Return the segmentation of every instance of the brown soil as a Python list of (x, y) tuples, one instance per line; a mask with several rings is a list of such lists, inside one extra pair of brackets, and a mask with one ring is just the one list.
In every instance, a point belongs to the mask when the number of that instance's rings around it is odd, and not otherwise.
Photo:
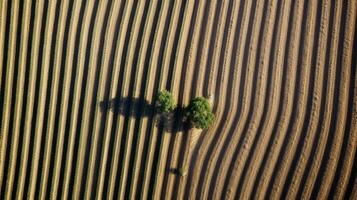
[[(279, 199), (356, 199), (357, 195), (357, 38), (356, 27), (357, 1), (307, 0), (220, 0), (129, 1), (62, 0), (44, 1), (2, 0), (0, 7), (0, 199), (24, 198), (61, 199)], [(184, 119), (182, 109), (193, 98), (199, 96), (210, 98), (215, 116), (214, 124), (207, 130), (192, 129)], [(165, 89), (171, 91), (179, 108), (167, 116), (157, 114), (154, 105), (157, 92)]]

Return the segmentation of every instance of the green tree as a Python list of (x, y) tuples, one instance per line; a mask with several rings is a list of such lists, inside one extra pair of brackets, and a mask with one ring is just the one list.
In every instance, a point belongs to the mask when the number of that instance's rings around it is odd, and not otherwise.
[(204, 129), (208, 128), (213, 122), (214, 118), (214, 114), (212, 113), (212, 109), (209, 102), (206, 98), (200, 97), (196, 97), (198, 98), (193, 99), (190, 103), (185, 110), (185, 115), (193, 126), (197, 128)]
[(172, 111), (174, 110), (175, 106), (172, 94), (168, 91), (164, 90), (163, 91), (159, 91), (156, 98), (156, 102), (155, 104), (156, 108), (159, 113), (163, 113), (167, 114)]

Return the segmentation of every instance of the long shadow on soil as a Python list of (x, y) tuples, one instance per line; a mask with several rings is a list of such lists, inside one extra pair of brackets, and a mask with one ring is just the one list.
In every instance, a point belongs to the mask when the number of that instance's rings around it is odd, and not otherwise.
[[(133, 116), (135, 116), (141, 113), (138, 113), (130, 112), (141, 106), (145, 107), (148, 110), (144, 113), (152, 113), (154, 110), (154, 105), (148, 103), (148, 101), (142, 99), (132, 98), (124, 97), (126, 98), (124, 98), (117, 97), (109, 100), (104, 100), (100, 102), (99, 106), (100, 106), (102, 112), (109, 111), (109, 110), (113, 112), (114, 114), (119, 115), (125, 115), (125, 116), (129, 114)], [(129, 111), (128, 109), (131, 105), (131, 109)], [(140, 112), (140, 110), (137, 111)]]
[[(188, 122), (184, 120), (184, 108), (181, 106), (177, 106), (175, 110), (168, 114), (162, 114), (157, 112), (155, 108), (155, 103), (150, 103), (142, 97), (141, 98), (119, 97), (101, 101), (99, 104), (101, 112), (112, 112), (116, 116), (120, 115), (125, 117), (126, 119), (130, 118), (134, 118), (138, 121), (135, 123), (140, 123), (139, 121), (143, 118), (148, 117), (149, 122), (148, 123), (157, 127), (158, 131), (158, 136), (157, 134), (158, 139), (163, 138), (163, 134), (175, 134), (179, 132), (186, 132), (189, 128)], [(167, 171), (170, 173), (179, 174), (179, 169), (172, 169)], [(144, 130), (136, 129), (134, 134), (139, 134), (139, 132), (144, 132), (148, 130)], [(158, 162), (159, 157), (155, 157), (160, 153), (155, 153), (154, 162)], [(138, 142), (133, 142), (131, 149), (136, 147), (137, 143)], [(133, 172), (131, 169), (127, 177), (131, 177)], [(126, 141), (125, 137), (121, 139), (123, 143)], [(154, 163), (152, 168), (156, 168)], [(130, 188), (126, 190), (129, 192)], [(130, 148), (123, 146), (125, 148)], [(156, 179), (152, 179), (153, 181)], [(123, 155), (119, 156), (122, 157)]]
[[(115, 98), (101, 101), (99, 105), (102, 112), (110, 111), (114, 113), (114, 115), (122, 115), (128, 117), (139, 117), (137, 118), (148, 117), (152, 112), (155, 116), (155, 122), (154, 122), (157, 127), (161, 127), (163, 126), (166, 131), (172, 133), (176, 133), (176, 132), (189, 129), (189, 124), (184, 120), (183, 116), (184, 108), (181, 106), (177, 106), (174, 111), (168, 114), (161, 114), (156, 111), (154, 103), (150, 103), (145, 99), (125, 97), (123, 98), (117, 97)], [(138, 109), (140, 108), (146, 108), (144, 109)], [(142, 111), (145, 110), (145, 112)]]

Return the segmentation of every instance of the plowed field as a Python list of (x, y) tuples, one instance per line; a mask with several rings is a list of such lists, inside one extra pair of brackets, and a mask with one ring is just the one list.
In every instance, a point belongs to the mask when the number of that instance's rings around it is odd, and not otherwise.
[[(0, 0), (0, 199), (231, 199), (357, 199), (357, 33), (356, 28), (357, 0), (135, 0)], [(180, 111), (173, 113), (170, 123), (164, 123), (154, 107), (157, 92), (164, 89), (171, 91), (178, 106), (185, 107), (193, 97), (203, 96), (210, 99), (215, 117), (213, 125), (205, 130), (189, 129), (182, 124)]]

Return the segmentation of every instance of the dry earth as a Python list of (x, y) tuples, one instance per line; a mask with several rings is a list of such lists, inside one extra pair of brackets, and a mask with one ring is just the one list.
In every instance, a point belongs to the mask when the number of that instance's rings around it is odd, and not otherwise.
[[(0, 199), (69, 199), (149, 199), (282, 199), (357, 199), (357, 35), (356, 30), (357, 0), (139, 0), (0, 0)], [(156, 93), (164, 89), (170, 90), (179, 106), (186, 106), (191, 98), (199, 96), (210, 97), (215, 115), (215, 123), (207, 130), (188, 130), (181, 121), (182, 115), (178, 112), (174, 113), (169, 121), (164, 123), (159, 115), (155, 114), (154, 102)]]

